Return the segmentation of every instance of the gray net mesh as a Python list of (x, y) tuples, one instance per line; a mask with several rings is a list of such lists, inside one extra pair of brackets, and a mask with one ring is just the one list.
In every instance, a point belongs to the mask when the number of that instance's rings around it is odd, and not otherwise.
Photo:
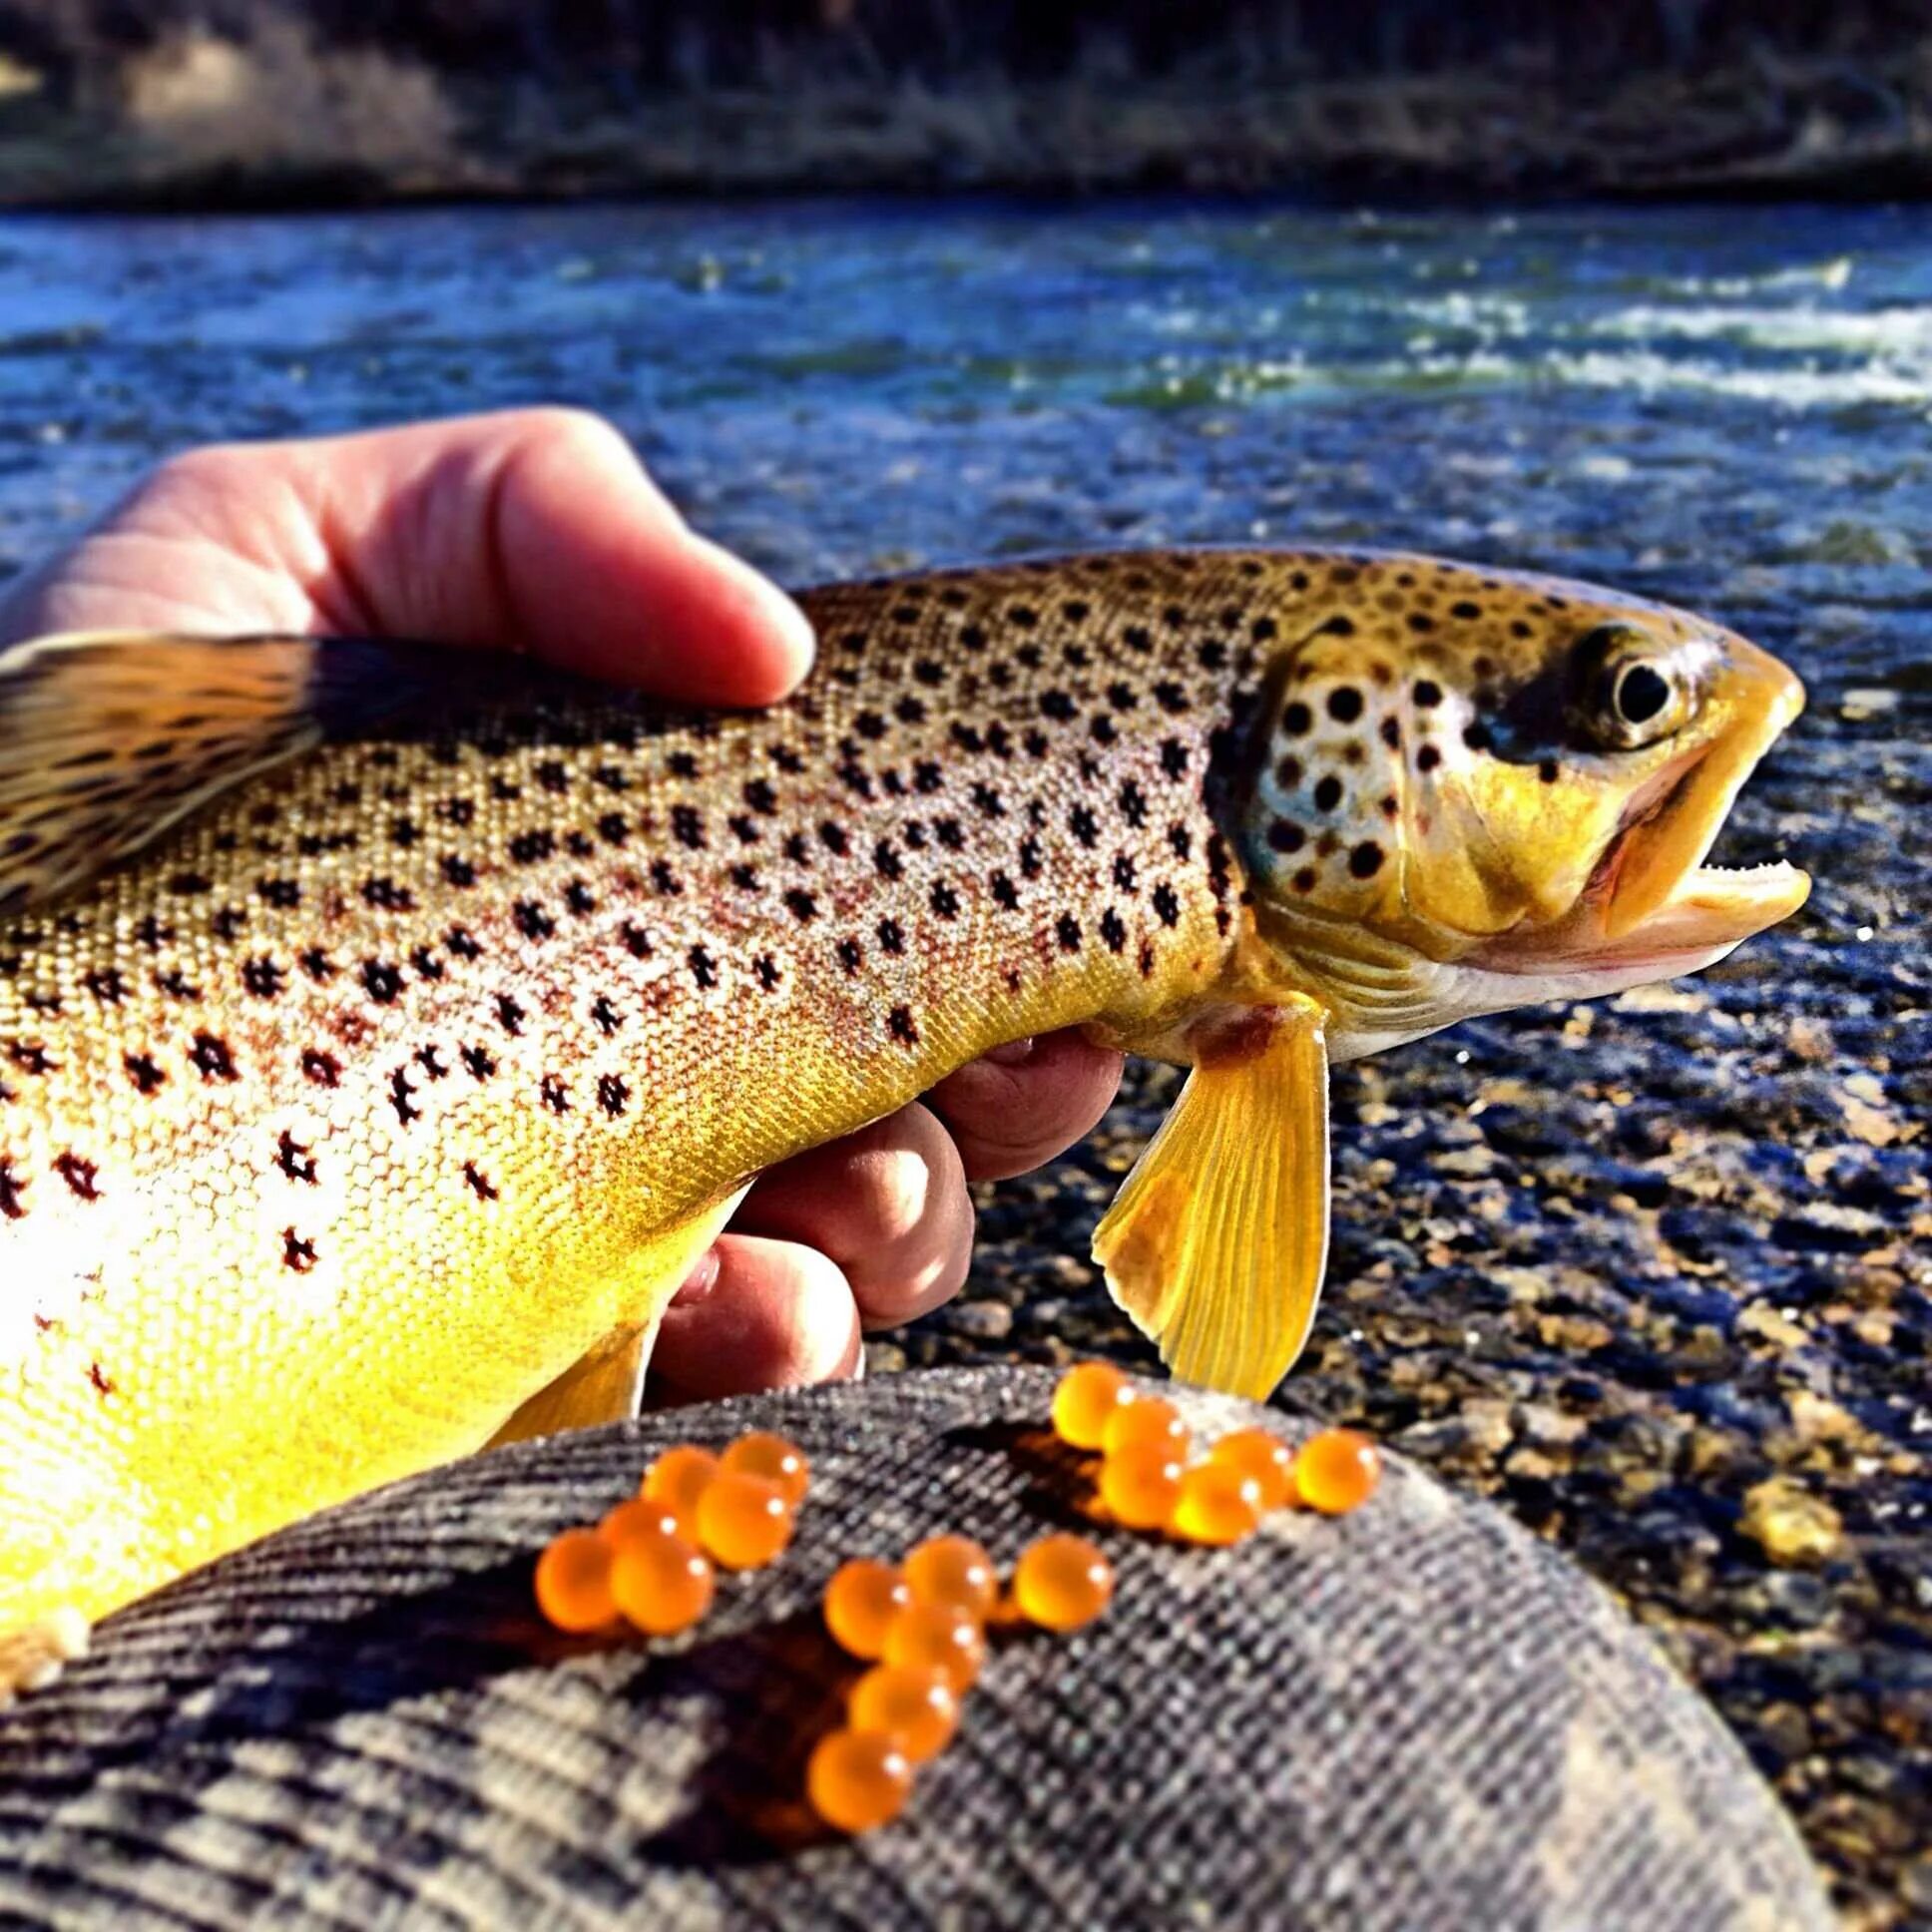
[[(724, 1403), (502, 1451), (392, 1487), (238, 1554), (109, 1623), (92, 1658), (0, 1721), (0, 1914), (10, 1923), (340, 1926), (541, 1924), (792, 1927), (1644, 1928), (1824, 1927), (1831, 1919), (1804, 1851), (1730, 1736), (1594, 1584), (1503, 1516), (1393, 1460), (1371, 1505), (1343, 1520), (1283, 1512), (1234, 1550), (1199, 1551), (1091, 1525), (1081, 1463), (1045, 1433), (1052, 1376), (1020, 1368), (922, 1374)], [(1093, 1531), (1117, 1564), (1118, 1598), (1105, 1620), (1068, 1639), (1026, 1633), (999, 1640), (952, 1748), (926, 1768), (903, 1818), (854, 1842), (814, 1829), (800, 1802), (804, 1755), (835, 1719), (852, 1668), (823, 1636), (816, 1604), (831, 1570), (852, 1554), (894, 1555), (941, 1528), (978, 1536), (1005, 1565), (1030, 1538), (1056, 1525)], [(649, 1455), (684, 1437), (717, 1443), (755, 1425), (783, 1429), (810, 1453), (815, 1479), (792, 1549), (765, 1572), (722, 1581), (714, 1614), (685, 1640), (657, 1647), (564, 1639), (531, 1609), (531, 1563), (547, 1537), (630, 1494)], [(1176, 1391), (1204, 1433), (1262, 1419), (1296, 1439), (1312, 1426), (1220, 1397)]]

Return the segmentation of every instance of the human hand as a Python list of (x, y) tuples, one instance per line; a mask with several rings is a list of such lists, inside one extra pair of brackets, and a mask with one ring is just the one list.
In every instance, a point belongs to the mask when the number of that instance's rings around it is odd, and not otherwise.
[[(19, 581), (0, 602), (0, 646), (52, 632), (107, 629), (222, 634), (273, 632), (441, 640), (457, 646), (526, 652), (563, 668), (697, 703), (763, 705), (782, 697), (808, 669), (813, 644), (803, 615), (766, 579), (688, 529), (609, 424), (573, 411), (538, 408), (311, 441), (202, 448), (163, 464), (73, 546)], [(655, 1398), (696, 1398), (856, 1373), (861, 1326), (896, 1325), (949, 1299), (966, 1277), (974, 1221), (966, 1182), (1023, 1173), (1080, 1139), (1102, 1115), (1118, 1084), (1120, 1058), (1064, 1033), (1000, 1051), (944, 1080), (922, 1103), (765, 1173), (666, 1314), (651, 1371)]]

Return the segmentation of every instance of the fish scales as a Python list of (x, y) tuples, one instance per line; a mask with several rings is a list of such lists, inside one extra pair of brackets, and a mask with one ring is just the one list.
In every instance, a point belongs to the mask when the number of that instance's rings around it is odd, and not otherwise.
[[(993, 1045), (1060, 1026), (1183, 1060), (1193, 1019), (1296, 999), (1345, 1029), (1349, 987), (1369, 1001), (1358, 930), (1413, 951), (1418, 861), (1456, 801), (1432, 792), (1490, 748), (1446, 726), (1537, 674), (1577, 622), (1558, 586), (1401, 557), (1186, 552), (1077, 558), (830, 587), (804, 595), (820, 658), (802, 690), (768, 712), (701, 715), (539, 674), (445, 661), (463, 708), (353, 727), (230, 786), (129, 861), (0, 925), (0, 1628), (73, 1604), (92, 1615), (306, 1510), (478, 1446), (609, 1335), (649, 1327), (738, 1189), (761, 1168), (887, 1114)], [(1289, 954), (1257, 940), (1257, 883), (1291, 932), (1330, 934)], [(1673, 649), (1694, 635), (1689, 620), (1623, 599)], [(1503, 871), (1480, 858), (1464, 893), (1493, 908)]]

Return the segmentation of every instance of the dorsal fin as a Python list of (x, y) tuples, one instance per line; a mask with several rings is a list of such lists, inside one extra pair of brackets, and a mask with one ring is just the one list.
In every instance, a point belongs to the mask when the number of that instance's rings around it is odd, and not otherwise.
[(306, 637), (266, 636), (225, 639), (126, 633), (89, 633), (45, 637), (0, 654), (0, 913), (19, 911), (81, 884), (144, 846), (217, 794), (343, 729), (419, 699), (424, 679), (395, 671), (427, 657), (423, 648), (342, 644)]

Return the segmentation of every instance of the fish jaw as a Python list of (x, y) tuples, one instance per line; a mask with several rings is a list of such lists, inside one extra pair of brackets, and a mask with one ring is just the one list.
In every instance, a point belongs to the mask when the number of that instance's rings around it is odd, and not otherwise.
[(1698, 970), (1799, 909), (1811, 890), (1809, 874), (1783, 860), (1738, 870), (1703, 863), (1751, 771), (1805, 705), (1804, 686), (1770, 655), (1733, 638), (1721, 696), (1733, 722), (1663, 767), (1634, 796), (1578, 900), (1566, 915), (1551, 923), (1518, 928), (1476, 949), (1464, 963), (1480, 972), (1536, 977), (1581, 992), (1600, 980), (1604, 992)]

